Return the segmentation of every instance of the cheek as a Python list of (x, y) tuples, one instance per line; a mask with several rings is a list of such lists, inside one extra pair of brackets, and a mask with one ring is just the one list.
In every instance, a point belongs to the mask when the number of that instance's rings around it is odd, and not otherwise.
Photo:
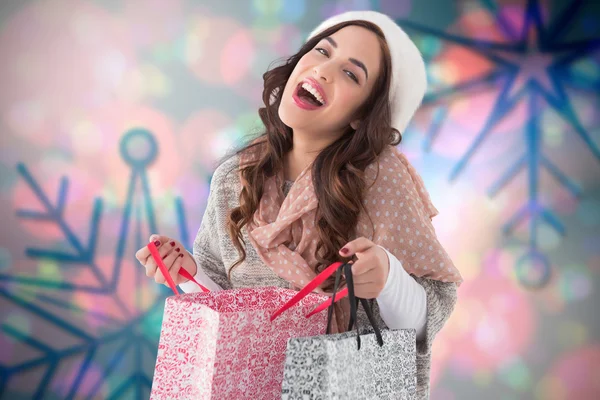
[(364, 100), (360, 93), (346, 86), (338, 88), (336, 92), (336, 98), (334, 106), (331, 110), (336, 114), (336, 119), (342, 123), (346, 123), (353, 119), (358, 109)]
[(295, 67), (292, 73), (291, 78), (296, 78), (296, 79), (308, 70), (312, 64), (311, 62), (304, 57), (298, 63)]

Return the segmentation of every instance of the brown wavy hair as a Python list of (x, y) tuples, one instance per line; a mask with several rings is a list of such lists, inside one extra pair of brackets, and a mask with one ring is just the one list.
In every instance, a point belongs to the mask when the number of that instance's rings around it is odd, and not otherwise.
[(365, 184), (363, 177), (365, 169), (376, 160), (387, 145), (399, 145), (402, 138), (401, 133), (391, 127), (391, 115), (389, 101), (389, 90), (391, 79), (391, 57), (384, 34), (378, 26), (367, 21), (357, 20), (341, 23), (329, 28), (307, 41), (296, 54), (290, 57), (281, 65), (270, 69), (263, 75), (264, 87), (262, 98), (265, 106), (258, 110), (266, 131), (233, 154), (238, 155), (248, 150), (258, 154), (257, 161), (249, 165), (240, 166), (239, 170), (242, 187), (239, 197), (239, 207), (232, 209), (228, 217), (227, 228), (234, 245), (240, 254), (240, 258), (234, 263), (230, 271), (245, 260), (246, 252), (243, 245), (242, 228), (251, 221), (261, 199), (266, 179), (274, 175), (283, 168), (284, 155), (293, 148), (293, 131), (280, 120), (278, 111), (285, 86), (299, 60), (316, 46), (320, 40), (349, 25), (355, 25), (368, 29), (377, 35), (382, 51), (381, 71), (369, 96), (359, 109), (355, 118), (361, 121), (357, 130), (349, 126), (340, 138), (320, 151), (312, 166), (312, 179), (318, 201), (315, 225), (320, 239), (317, 245), (317, 273), (331, 263), (340, 260), (339, 249), (354, 237), (359, 214), (364, 208), (363, 203)]

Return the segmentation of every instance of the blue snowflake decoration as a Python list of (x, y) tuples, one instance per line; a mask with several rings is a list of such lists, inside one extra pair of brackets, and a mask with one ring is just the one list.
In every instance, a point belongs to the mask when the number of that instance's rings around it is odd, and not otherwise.
[[(135, 310), (127, 307), (116, 292), (124, 257), (130, 257), (137, 263), (133, 254), (125, 254), (128, 239), (134, 238), (136, 248), (142, 248), (149, 234), (141, 230), (141, 207), (135, 204), (136, 188), (140, 187), (148, 227), (151, 232), (158, 232), (146, 169), (156, 160), (157, 144), (151, 133), (144, 129), (133, 129), (125, 134), (120, 143), (121, 156), (132, 169), (110, 276), (106, 276), (96, 262), (96, 253), (103, 203), (101, 199), (95, 200), (90, 221), (89, 237), (85, 240), (77, 236), (64, 218), (65, 205), (68, 192), (68, 178), (62, 178), (56, 200), (52, 201), (23, 163), (17, 166), (18, 172), (43, 206), (44, 211), (18, 210), (17, 215), (26, 220), (51, 222), (60, 228), (72, 252), (33, 248), (26, 248), (27, 256), (34, 259), (53, 261), (62, 267), (73, 264), (91, 271), (95, 281), (91, 284), (80, 284), (42, 278), (0, 274), (0, 282), (14, 284), (15, 290), (9, 290), (7, 285), (0, 286), (0, 296), (18, 308), (24, 309), (33, 321), (57, 328), (65, 338), (75, 338), (76, 344), (64, 347), (47, 343), (43, 331), (27, 332), (16, 324), (4, 323), (2, 327), (3, 335), (38, 356), (21, 363), (0, 366), (0, 398), (13, 398), (27, 395), (7, 388), (14, 377), (43, 369), (38, 381), (32, 381), (30, 389), (34, 399), (46, 398), (59, 392), (67, 398), (128, 398), (145, 399), (149, 397), (164, 303), (168, 290), (161, 285), (155, 285), (158, 292), (151, 306), (144, 308), (138, 290)], [(91, 311), (78, 306), (76, 301), (65, 300), (59, 295), (65, 293), (85, 293), (94, 295), (98, 302), (108, 298), (114, 301), (126, 319), (118, 320), (100, 311)], [(69, 319), (74, 314), (93, 318), (107, 333), (96, 336)], [(182, 199), (177, 198), (175, 203), (180, 230), (180, 241), (190, 247)], [(77, 364), (75, 375), (70, 382), (61, 382), (56, 372), (74, 358)], [(143, 268), (137, 268), (136, 273), (136, 287), (146, 278)], [(62, 338), (52, 337), (60, 343)]]
[[(538, 0), (529, 0), (524, 10), (524, 23), (521, 32), (516, 32), (509, 22), (497, 11), (498, 7), (493, 1), (479, 1), (494, 16), (495, 22), (507, 41), (500, 43), (453, 35), (406, 20), (398, 20), (403, 27), (425, 35), (432, 35), (442, 40), (470, 49), (494, 63), (493, 71), (483, 77), (471, 80), (426, 96), (424, 103), (436, 107), (424, 144), (424, 149), (429, 152), (439, 132), (440, 126), (448, 112), (447, 106), (440, 104), (447, 96), (463, 93), (475, 87), (492, 84), (500, 85), (493, 108), (480, 132), (451, 171), (450, 180), (458, 179), (471, 159), (501, 120), (519, 104), (525, 102), (528, 108), (528, 121), (524, 130), (525, 144), (522, 156), (487, 189), (490, 197), (501, 191), (519, 172), (525, 170), (527, 174), (529, 199), (503, 226), (503, 233), (508, 236), (512, 234), (517, 225), (527, 220), (530, 233), (526, 251), (516, 262), (517, 277), (524, 286), (530, 288), (540, 288), (548, 283), (551, 273), (549, 259), (539, 250), (537, 228), (542, 223), (548, 224), (561, 235), (565, 236), (565, 229), (556, 214), (541, 203), (538, 195), (540, 171), (543, 167), (549, 173), (577, 199), (582, 195), (581, 189), (542, 153), (542, 133), (540, 129), (540, 107), (548, 107), (563, 118), (586, 145), (596, 158), (600, 161), (600, 150), (581, 123), (565, 90), (566, 85), (598, 94), (600, 82), (587, 79), (570, 69), (576, 63), (600, 47), (600, 39), (596, 38), (568, 43), (562, 41), (566, 28), (575, 22), (575, 17), (582, 5), (583, 1), (572, 1), (551, 24), (545, 26)], [(532, 57), (539, 61), (540, 57), (546, 60), (545, 69), (531, 69)]]

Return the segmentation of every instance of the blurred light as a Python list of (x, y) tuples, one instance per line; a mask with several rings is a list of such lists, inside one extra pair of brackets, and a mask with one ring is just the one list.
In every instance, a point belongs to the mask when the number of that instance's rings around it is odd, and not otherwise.
[(476, 385), (484, 387), (489, 385), (491, 383), (492, 377), (491, 373), (487, 370), (478, 370), (474, 372), (473, 378), (474, 382)]
[[(16, 169), (13, 166), (9, 167), (7, 164), (14, 164), (14, 162), (10, 162), (13, 160), (9, 160), (9, 155), (5, 156), (0, 154), (0, 159), (7, 163), (5, 164), (0, 161), (0, 193), (7, 193), (15, 189), (15, 187), (19, 178), (18, 178)], [(15, 155), (15, 153), (12, 154)]]
[(529, 368), (519, 359), (515, 359), (505, 365), (501, 366), (498, 372), (501, 380), (512, 388), (519, 391), (527, 390), (531, 384), (531, 374)]
[(43, 280), (45, 279), (58, 282), (62, 280), (61, 270), (57, 262), (52, 260), (40, 260), (38, 263), (38, 277)]
[(570, 69), (578, 74), (582, 75), (589, 79), (593, 81), (600, 81), (600, 66), (590, 58), (582, 58), (581, 60), (575, 63), (571, 64)]
[(379, 0), (379, 7), (381, 12), (393, 18), (409, 17), (412, 7), (412, 0)]
[(221, 72), (223, 76), (224, 83), (231, 85), (235, 84), (247, 74), (254, 62), (255, 53), (253, 40), (250, 34), (247, 30), (240, 30), (229, 38), (225, 44), (221, 54)]
[(473, 51), (457, 45), (447, 45), (444, 49), (434, 61), (439, 66), (440, 70), (436, 75), (439, 80), (445, 84), (450, 85), (455, 85), (484, 75), (492, 71), (494, 64), (482, 56)]
[[(278, 13), (282, 7), (282, 0), (253, 0), (252, 3), (253, 8), (259, 13), (265, 15), (273, 15)], [(289, 3), (290, 1), (285, 2)]]
[(436, 56), (441, 51), (443, 46), (442, 44), (442, 40), (439, 38), (431, 36), (426, 36), (422, 37), (418, 37), (414, 40), (425, 58), (432, 58)]
[[(159, 307), (150, 314), (149, 314), (141, 321), (142, 333), (146, 337), (153, 342), (160, 336), (161, 328), (161, 323), (163, 316), (164, 309), (163, 311), (164, 306)], [(160, 285), (152, 285), (151, 288), (155, 293), (155, 296), (159, 295)]]
[(342, 13), (347, 11), (358, 10), (366, 10), (371, 9), (372, 6), (370, 0), (336, 0), (338, 1), (324, 2), (321, 8), (321, 16), (324, 18), (328, 18), (334, 15)]
[[(9, 327), (17, 331), (24, 336), (30, 336), (32, 332), (31, 319), (26, 316), (20, 312), (16, 311), (12, 311), (6, 315), (2, 322), (2, 328), (5, 329)], [(7, 341), (14, 343), (19, 343), (21, 340), (15, 339), (12, 335), (6, 334), (2, 336), (4, 336)]]
[[(218, 161), (218, 156), (215, 152), (215, 144), (219, 135), (223, 132), (228, 131), (233, 124), (228, 115), (219, 110), (215, 109), (205, 108), (189, 116), (181, 128), (178, 139), (179, 143), (186, 144), (179, 149), (179, 157), (186, 159), (193, 160), (195, 164), (202, 166), (205, 171), (213, 171), (215, 162)], [(191, 146), (192, 142), (198, 144), (197, 146)]]
[(600, 381), (598, 373), (598, 365), (600, 365), (600, 346), (593, 344), (578, 348), (576, 349), (559, 355), (555, 363), (549, 369), (536, 391), (544, 400), (549, 399), (596, 399), (600, 389)]
[(560, 380), (554, 377), (547, 377), (540, 381), (535, 390), (536, 398), (540, 400), (556, 400), (569, 399), (567, 392), (565, 387)]
[(236, 119), (235, 124), (238, 130), (239, 130), (245, 135), (253, 134), (260, 131), (261, 133), (264, 129), (264, 126), (260, 118), (256, 112), (248, 112), (244, 113), (240, 113)]
[(432, 83), (441, 83), (443, 86), (451, 84), (444, 78), (448, 77), (448, 72), (445, 63), (437, 61), (439, 62), (433, 62), (429, 64), (428, 71), (428, 75)]
[(204, 52), (204, 44), (209, 35), (210, 26), (207, 20), (203, 19), (200, 19), (193, 24), (191, 29), (186, 38), (185, 55), (184, 61), (188, 64), (194, 64), (200, 60)]
[(599, 273), (600, 273), (600, 254), (593, 254), (595, 255), (591, 255), (589, 261), (588, 259), (587, 268), (588, 266), (590, 272)]
[(590, 198), (586, 198), (581, 200), (578, 207), (576, 215), (580, 223), (586, 226), (590, 227), (600, 225), (600, 201), (597, 199)]
[(561, 268), (561, 273), (559, 276), (558, 285), (561, 295), (567, 302), (571, 302), (581, 300), (587, 297), (592, 293), (593, 289), (592, 283), (593, 281), (588, 270), (582, 265), (568, 265)]
[(458, 257), (454, 261), (455, 265), (460, 266), (460, 271), (462, 276), (464, 280), (469, 280), (474, 278), (480, 274), (482, 265), (481, 258), (479, 255), (474, 252), (470, 251), (464, 251), (458, 255)]
[(12, 265), (12, 257), (9, 250), (8, 249), (4, 247), (0, 247), (0, 271), (5, 272), (10, 269), (11, 269)]
[[(72, 363), (67, 370), (64, 366), (57, 370), (57, 374), (51, 382), (52, 393), (61, 397), (68, 397), (72, 389), (72, 382), (76, 382), (81, 375), (81, 363)], [(90, 360), (90, 362), (86, 363), (85, 372), (85, 379), (81, 379), (80, 383), (77, 387), (79, 393), (89, 393), (95, 386), (97, 382), (103, 381), (104, 376), (103, 369), (97, 364)]]
[(71, 141), (72, 145), (72, 150), (76, 153), (83, 155), (88, 155), (96, 153), (102, 153), (104, 150), (104, 135), (99, 126), (95, 125), (91, 121), (83, 120), (77, 122), (74, 128), (70, 130)]
[(41, 145), (47, 144), (49, 138), (39, 137), (39, 131), (46, 117), (46, 111), (41, 100), (25, 100), (27, 101), (13, 102), (8, 108), (3, 118), (8, 127), (15, 132), (37, 142)]
[(552, 273), (551, 267), (545, 255), (536, 252), (530, 253), (528, 252), (521, 256), (517, 261), (515, 268), (516, 276), (520, 283), (532, 288), (539, 288), (545, 285), (550, 278)]
[(253, 62), (254, 52), (253, 38), (245, 27), (238, 21), (232, 18), (224, 17), (213, 17), (205, 15), (195, 18), (188, 35), (185, 62), (195, 77), (204, 83), (215, 85), (236, 83), (244, 76)]
[(101, 57), (94, 65), (94, 74), (97, 81), (100, 85), (106, 85), (111, 88), (116, 87), (122, 83), (126, 72), (128, 68), (126, 57), (120, 52), (114, 49), (110, 49), (101, 55)]
[(563, 145), (565, 135), (565, 131), (566, 127), (563, 119), (554, 112), (545, 112), (542, 119), (542, 126), (541, 130), (543, 137), (543, 141), (544, 145), (548, 145), (550, 147), (559, 147)]
[(285, 22), (289, 22), (290, 23), (299, 21), (304, 15), (306, 11), (306, 0), (288, 0), (283, 2), (283, 7), (280, 14), (281, 19)]
[(560, 344), (563, 349), (570, 349), (577, 348), (583, 345), (587, 341), (588, 337), (588, 332), (585, 326), (579, 323), (575, 322), (568, 322), (566, 323), (562, 323), (558, 326), (557, 333)]
[(170, 83), (167, 75), (163, 73), (161, 69), (151, 64), (144, 64), (139, 67), (142, 78), (143, 91), (152, 97), (164, 97), (170, 93)]
[(557, 248), (561, 244), (562, 236), (552, 227), (546, 224), (538, 226), (538, 245), (542, 251), (546, 251), (551, 250)]
[(70, 16), (68, 28), (70, 32), (81, 45), (86, 46), (93, 46), (101, 42), (103, 34), (101, 24), (98, 20), (95, 15), (90, 14), (88, 10), (77, 10)]
[(569, 216), (576, 212), (580, 204), (579, 200), (566, 190), (560, 190), (555, 193), (552, 201), (553, 209), (558, 213), (564, 216)]

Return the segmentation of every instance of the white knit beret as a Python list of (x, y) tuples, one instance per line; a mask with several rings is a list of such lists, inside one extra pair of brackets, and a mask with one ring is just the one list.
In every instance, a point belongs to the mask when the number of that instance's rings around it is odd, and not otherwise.
[(374, 11), (351, 11), (336, 15), (324, 21), (308, 35), (307, 41), (328, 28), (342, 22), (354, 20), (364, 20), (376, 24), (383, 32), (391, 53), (392, 71), (390, 94), (390, 102), (392, 117), (392, 127), (403, 133), (420, 104), (424, 96), (427, 85), (425, 65), (419, 50), (405, 32), (387, 15)]

